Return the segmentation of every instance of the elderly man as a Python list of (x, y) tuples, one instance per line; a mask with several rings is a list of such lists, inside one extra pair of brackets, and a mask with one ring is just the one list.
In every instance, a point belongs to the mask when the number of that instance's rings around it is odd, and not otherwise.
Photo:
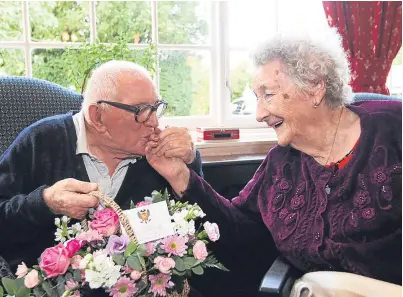
[(131, 201), (138, 202), (155, 190), (161, 190), (168, 186), (167, 182), (152, 168), (144, 158), (146, 145), (151, 139), (158, 142), (159, 136), (170, 139), (167, 144), (171, 154), (186, 163), (200, 174), (201, 170), (200, 160), (196, 155), (191, 139), (185, 128), (169, 128), (161, 132), (158, 128), (158, 119), (165, 111), (167, 103), (159, 98), (154, 85), (147, 71), (134, 63), (119, 61), (111, 61), (96, 69), (88, 83), (81, 112), (54, 116), (41, 120), (22, 131), (18, 137), (0, 159), (0, 254), (9, 262), (14, 271), (17, 264), (23, 261), (28, 265), (36, 264), (42, 251), (53, 244), (55, 228), (54, 220), (57, 215), (66, 215), (76, 219), (82, 219), (90, 208), (98, 207), (97, 199), (89, 195), (90, 191), (98, 190), (113, 198), (123, 208), (128, 208)]

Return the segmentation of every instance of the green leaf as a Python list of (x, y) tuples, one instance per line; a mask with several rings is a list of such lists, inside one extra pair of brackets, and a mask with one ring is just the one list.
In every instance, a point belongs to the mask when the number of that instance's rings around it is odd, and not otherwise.
[(14, 280), (16, 285), (16, 291), (18, 292), (19, 289), (25, 287), (24, 283), (24, 279), (26, 278), (18, 278)]
[(186, 271), (178, 271), (177, 269), (173, 269), (172, 272), (174, 275), (183, 276), (186, 274)]
[(144, 244), (140, 244), (137, 249), (136, 254), (142, 257), (144, 257), (146, 255), (147, 251), (146, 245)]
[(78, 270), (74, 270), (73, 275), (73, 277), (74, 281), (79, 282), (81, 281), (81, 271), (77, 269)]
[(184, 263), (185, 269), (191, 269), (196, 263), (196, 259), (192, 257), (185, 257), (184, 259)]
[(124, 253), (124, 256), (128, 257), (129, 256), (133, 254), (136, 250), (138, 248), (136, 244), (134, 242), (130, 241)]
[(133, 201), (131, 199), (130, 203), (130, 207), (128, 208), (133, 209), (135, 208), (135, 205)]
[(196, 266), (192, 268), (193, 273), (195, 273), (197, 275), (202, 275), (204, 271), (202, 267), (199, 265), (200, 266)]
[(58, 276), (56, 280), (57, 284), (57, 287), (56, 287), (58, 295), (61, 296), (65, 291), (65, 279), (62, 275)]
[(169, 193), (167, 188), (165, 188), (163, 195), (163, 199), (167, 201), (169, 200)]
[(175, 269), (179, 271), (185, 271), (186, 269), (184, 261), (182, 258), (179, 257), (175, 259)]
[(133, 269), (140, 271), (142, 271), (142, 267), (140, 261), (138, 257), (134, 255), (131, 255), (131, 256), (127, 258), (127, 264)]
[(113, 261), (118, 265), (123, 266), (125, 263), (126, 258), (123, 254), (119, 253), (121, 254), (114, 254), (112, 257)]
[(33, 290), (34, 296), (37, 297), (41, 297), (46, 296), (46, 292), (39, 286), (37, 288), (36, 286)]
[(137, 257), (140, 263), (142, 268), (145, 267), (146, 263), (145, 265), (145, 261), (143, 257), (137, 255)]
[(44, 281), (42, 284), (42, 288), (45, 290), (46, 294), (46, 296), (51, 297), (58, 297), (56, 289), (53, 288), (51, 284), (47, 281)]
[(27, 288), (24, 286), (25, 287), (20, 288), (15, 296), (18, 297), (28, 297), (30, 296), (31, 290)]
[(3, 296), (4, 294), (4, 290), (2, 286), (0, 286), (0, 296)]
[(16, 295), (17, 293), (17, 285), (16, 280), (15, 280), (8, 278), (4, 277), (6, 278), (2, 278), (2, 283), (5, 289), (9, 296), (10, 295)]

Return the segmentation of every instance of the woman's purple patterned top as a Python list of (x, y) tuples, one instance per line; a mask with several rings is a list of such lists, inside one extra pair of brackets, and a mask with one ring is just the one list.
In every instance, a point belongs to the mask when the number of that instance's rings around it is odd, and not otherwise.
[(290, 147), (277, 146), (270, 151), (252, 179), (235, 199), (230, 201), (222, 197), (193, 172), (183, 199), (198, 203), (207, 214), (207, 219), (219, 223), (223, 239), (244, 242), (260, 236), (268, 236), (263, 232), (269, 230), (279, 252), (295, 266), (303, 271), (326, 270), (346, 271), (400, 284), (402, 275), (402, 240), (401, 236), (402, 218), (402, 177), (401, 172), (402, 148), (402, 103), (398, 101), (361, 101), (347, 107), (360, 116), (361, 124), (361, 135), (353, 155), (348, 164), (335, 173), (331, 168), (326, 168), (316, 162), (313, 158)]

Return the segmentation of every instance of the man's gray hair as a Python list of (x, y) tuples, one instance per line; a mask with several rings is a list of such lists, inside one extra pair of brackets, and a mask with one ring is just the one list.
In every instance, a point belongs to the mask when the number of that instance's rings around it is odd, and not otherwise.
[(123, 76), (129, 76), (140, 80), (147, 79), (152, 80), (152, 79), (148, 71), (143, 67), (133, 62), (112, 60), (105, 63), (96, 68), (89, 79), (84, 95), (84, 100), (82, 106), (82, 108), (86, 114), (90, 105), (95, 103), (100, 100), (112, 101), (116, 101), (118, 93), (119, 81)]
[(279, 34), (273, 37), (262, 44), (253, 52), (252, 57), (254, 63), (257, 67), (262, 66), (273, 60), (280, 60), (285, 66), (282, 71), (289, 76), (300, 90), (305, 91), (309, 91), (320, 82), (324, 81), (326, 90), (325, 95), (325, 103), (332, 108), (346, 104), (351, 101), (350, 70), (346, 54), (343, 49), (341, 36), (337, 33), (336, 29), (331, 28), (327, 28), (322, 32), (315, 32), (314, 35), (306, 34)]

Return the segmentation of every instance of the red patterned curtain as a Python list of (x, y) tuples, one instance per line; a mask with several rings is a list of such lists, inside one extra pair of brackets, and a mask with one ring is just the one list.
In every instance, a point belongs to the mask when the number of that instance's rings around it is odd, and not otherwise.
[(384, 1), (323, 1), (323, 5), (328, 22), (331, 27), (336, 27), (343, 38), (343, 46), (348, 55), (353, 76), (351, 86), (354, 92), (372, 92), (376, 93), (389, 94), (389, 91), (385, 84), (393, 61), (401, 46), (402, 42), (402, 2)]

